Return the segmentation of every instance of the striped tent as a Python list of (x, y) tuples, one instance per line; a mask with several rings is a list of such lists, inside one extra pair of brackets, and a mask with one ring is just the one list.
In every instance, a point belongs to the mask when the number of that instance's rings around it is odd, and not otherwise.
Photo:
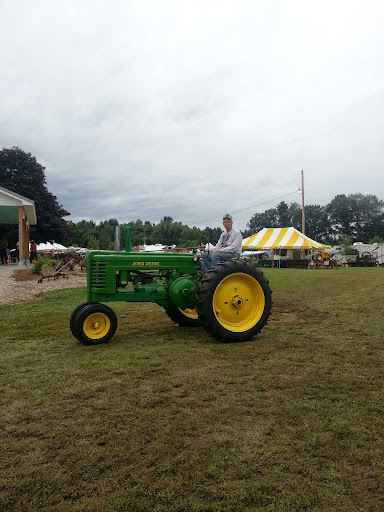
[(297, 250), (302, 249), (322, 249), (329, 248), (330, 246), (319, 243), (303, 234), (293, 227), (289, 227), (285, 228), (264, 228), (257, 233), (243, 240), (242, 247), (243, 250), (258, 249), (256, 250), (277, 249), (293, 249)]

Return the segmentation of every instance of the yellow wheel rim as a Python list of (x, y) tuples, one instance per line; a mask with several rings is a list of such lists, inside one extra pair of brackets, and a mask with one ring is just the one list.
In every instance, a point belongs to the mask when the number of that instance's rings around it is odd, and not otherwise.
[(263, 289), (257, 280), (253, 277), (247, 274), (241, 273), (236, 273), (228, 276), (219, 283), (214, 293), (212, 303), (215, 316), (218, 322), (226, 329), (232, 332), (244, 332), (255, 326), (262, 316), (265, 306), (265, 297)]
[(198, 315), (196, 309), (192, 309), (188, 308), (184, 309), (179, 308), (179, 310), (182, 314), (188, 318), (193, 319), (198, 319)]
[(110, 321), (109, 317), (105, 314), (100, 312), (89, 314), (85, 320), (83, 324), (83, 331), (86, 336), (91, 339), (100, 339), (104, 337), (108, 333), (110, 329)]

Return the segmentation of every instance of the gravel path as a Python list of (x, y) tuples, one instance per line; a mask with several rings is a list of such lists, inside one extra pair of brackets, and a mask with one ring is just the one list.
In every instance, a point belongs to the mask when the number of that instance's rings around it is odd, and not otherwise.
[(32, 301), (36, 299), (36, 295), (43, 292), (65, 288), (73, 288), (81, 286), (86, 286), (86, 273), (79, 271), (77, 275), (69, 275), (68, 279), (61, 277), (57, 280), (49, 279), (44, 279), (42, 283), (38, 283), (39, 277), (31, 275), (28, 280), (18, 280), (18, 274), (25, 273), (25, 269), (17, 268), (13, 266), (5, 265), (0, 265), (0, 304), (13, 304)]

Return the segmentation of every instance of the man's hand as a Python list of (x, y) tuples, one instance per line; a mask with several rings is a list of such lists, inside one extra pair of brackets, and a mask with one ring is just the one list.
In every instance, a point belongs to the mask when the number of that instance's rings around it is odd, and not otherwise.
[(220, 252), (222, 251), (220, 250), (216, 249), (212, 251), (213, 253)]

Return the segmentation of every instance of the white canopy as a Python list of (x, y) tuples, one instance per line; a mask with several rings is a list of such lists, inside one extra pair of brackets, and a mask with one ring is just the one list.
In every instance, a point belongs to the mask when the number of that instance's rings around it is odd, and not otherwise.
[(49, 242), (44, 242), (46, 243), (41, 243), (37, 245), (37, 252), (45, 252), (52, 251), (53, 249), (53, 245)]
[(53, 244), (50, 242), (44, 242), (46, 243), (41, 243), (37, 245), (37, 252), (57, 252), (66, 251), (67, 249), (64, 245), (54, 242)]
[(53, 250), (56, 251), (66, 251), (67, 249), (66, 247), (59, 243), (54, 242), (53, 245)]
[(70, 246), (66, 249), (70, 252), (74, 252), (82, 254), (88, 253), (89, 249), (85, 248)]
[(163, 252), (163, 251), (167, 246), (161, 244), (157, 244), (149, 245), (144, 244), (144, 251), (147, 252)]

